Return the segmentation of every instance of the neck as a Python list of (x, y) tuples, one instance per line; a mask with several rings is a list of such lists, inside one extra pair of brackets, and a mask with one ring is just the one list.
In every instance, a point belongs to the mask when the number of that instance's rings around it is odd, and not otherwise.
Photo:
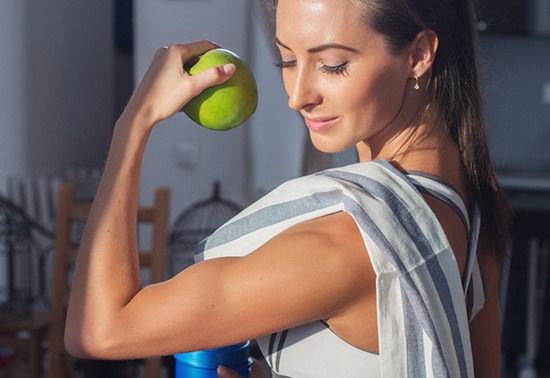
[[(430, 105), (419, 105), (414, 112), (409, 112), (409, 116), (405, 116), (406, 112), (404, 112), (385, 127), (378, 133), (367, 140), (363, 140), (356, 145), (360, 161), (366, 161), (378, 159), (385, 159), (389, 161), (399, 160), (400, 158), (417, 150), (435, 147), (433, 138), (440, 127), (437, 127), (436, 122), (434, 117), (430, 115)], [(403, 122), (403, 118), (407, 118), (408, 122)]]

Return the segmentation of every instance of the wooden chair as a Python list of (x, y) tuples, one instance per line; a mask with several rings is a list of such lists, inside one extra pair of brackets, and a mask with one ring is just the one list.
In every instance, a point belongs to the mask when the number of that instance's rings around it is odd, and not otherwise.
[[(70, 289), (70, 279), (76, 258), (79, 234), (82, 230), (91, 208), (91, 204), (75, 201), (75, 190), (73, 185), (64, 183), (59, 190), (58, 205), (56, 221), (55, 254), (52, 288), (52, 295), (51, 316), (49, 333), (48, 378), (76, 377), (75, 362), (65, 350), (63, 338), (67, 305)], [(140, 207), (138, 211), (138, 227), (145, 225), (150, 225), (151, 233), (151, 246), (140, 251), (140, 265), (149, 270), (149, 279), (151, 283), (166, 279), (167, 253), (167, 242), (169, 223), (169, 211), (170, 191), (166, 188), (158, 188), (155, 193), (154, 205), (147, 207)], [(145, 378), (158, 378), (162, 377), (163, 362), (161, 358), (145, 359)]]

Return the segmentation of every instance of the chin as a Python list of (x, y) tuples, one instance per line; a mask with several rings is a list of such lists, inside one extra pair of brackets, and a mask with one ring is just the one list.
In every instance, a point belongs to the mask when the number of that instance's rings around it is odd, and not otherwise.
[(321, 152), (330, 154), (334, 154), (342, 152), (356, 145), (354, 144), (345, 144), (330, 137), (315, 135), (310, 132), (310, 139), (315, 148)]

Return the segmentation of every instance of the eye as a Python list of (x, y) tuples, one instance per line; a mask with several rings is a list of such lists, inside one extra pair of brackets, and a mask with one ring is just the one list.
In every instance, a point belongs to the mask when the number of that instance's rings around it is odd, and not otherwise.
[(321, 69), (323, 73), (338, 75), (347, 75), (348, 73), (348, 62), (347, 62), (342, 63), (342, 64), (334, 66), (326, 65), (322, 65)]
[(274, 66), (283, 69), (287, 69), (294, 68), (296, 65), (296, 60), (292, 60), (290, 61), (284, 61), (274, 62)]

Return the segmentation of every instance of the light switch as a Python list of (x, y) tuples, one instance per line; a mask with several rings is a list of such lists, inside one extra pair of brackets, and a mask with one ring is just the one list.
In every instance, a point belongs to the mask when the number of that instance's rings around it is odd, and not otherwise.
[(198, 165), (199, 161), (199, 154), (198, 147), (195, 143), (185, 142), (179, 142), (174, 145), (173, 152), (174, 160), (176, 164), (179, 168), (186, 169), (196, 169)]
[(542, 86), (542, 102), (543, 104), (550, 105), (550, 83), (544, 83)]

